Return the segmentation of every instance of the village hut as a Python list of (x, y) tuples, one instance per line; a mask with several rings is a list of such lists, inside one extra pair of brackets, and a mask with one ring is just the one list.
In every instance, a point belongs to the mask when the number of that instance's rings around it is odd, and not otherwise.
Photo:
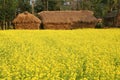
[(20, 14), (18, 14), (18, 15), (13, 21), (13, 23), (15, 27), (15, 29), (39, 29), (41, 23), (40, 19), (36, 17), (32, 14), (30, 14), (30, 13), (26, 11)]
[(41, 12), (40, 11), (39, 16), (42, 22), (44, 29), (69, 29), (70, 25), (71, 25), (71, 21), (67, 18), (66, 14), (61, 11), (42, 11), (44, 12)]
[(93, 15), (93, 12), (88, 10), (81, 10), (79, 11), (45, 11), (38, 13), (43, 25), (45, 29), (68, 29), (83, 28), (91, 28), (95, 27), (97, 20)]
[(110, 27), (120, 27), (120, 12), (119, 12), (116, 10), (109, 12), (105, 15), (104, 20), (104, 22), (105, 26)]

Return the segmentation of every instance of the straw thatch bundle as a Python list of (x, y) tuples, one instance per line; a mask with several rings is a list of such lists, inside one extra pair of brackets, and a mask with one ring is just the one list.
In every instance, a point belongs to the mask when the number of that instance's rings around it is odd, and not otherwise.
[(19, 14), (13, 21), (14, 26), (15, 24), (15, 29), (39, 29), (41, 21), (40, 20), (40, 19), (31, 14), (27, 12), (26, 12)]
[(68, 29), (75, 28), (90, 27), (95, 27), (95, 24), (97, 20), (93, 15), (93, 12), (91, 11), (86, 10), (83, 10), (79, 11), (44, 11), (39, 13), (39, 16), (43, 24), (45, 29)]

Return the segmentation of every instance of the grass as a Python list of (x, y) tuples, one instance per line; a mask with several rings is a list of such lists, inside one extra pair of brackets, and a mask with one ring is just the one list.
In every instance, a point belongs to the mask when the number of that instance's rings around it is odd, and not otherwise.
[(81, 29), (77, 30), (12, 30), (0, 31), (0, 80), (120, 80), (120, 29)]

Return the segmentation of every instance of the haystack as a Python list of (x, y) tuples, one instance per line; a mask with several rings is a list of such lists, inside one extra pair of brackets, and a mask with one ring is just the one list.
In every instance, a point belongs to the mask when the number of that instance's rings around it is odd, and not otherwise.
[(41, 21), (40, 20), (40, 19), (31, 14), (26, 11), (26, 12), (19, 14), (13, 21), (14, 26), (15, 24), (15, 29), (39, 29)]
[(88, 10), (82, 10), (78, 11), (44, 11), (39, 13), (39, 16), (42, 22), (45, 29), (67, 29), (82, 28), (95, 27), (95, 26), (97, 19), (93, 16), (93, 12)]

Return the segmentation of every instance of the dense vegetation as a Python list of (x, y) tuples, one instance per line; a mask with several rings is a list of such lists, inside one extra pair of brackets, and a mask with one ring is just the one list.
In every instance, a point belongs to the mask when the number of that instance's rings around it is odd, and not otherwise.
[(2, 20), (5, 16), (7, 20), (8, 19), (11, 19), (7, 17), (9, 16), (13, 16), (16, 14), (14, 13), (21, 12), (26, 11), (26, 10), (30, 12), (33, 12), (31, 11), (31, 7), (32, 1), (33, 1), (34, 6), (35, 6), (34, 8), (36, 13), (44, 10), (79, 10), (84, 9), (93, 10), (95, 12), (96, 16), (100, 17), (104, 16), (104, 15), (107, 11), (111, 11), (115, 9), (118, 9), (119, 7), (119, 0), (6, 0), (0, 0), (0, 20)]
[(108, 11), (112, 11), (115, 10), (119, 11), (120, 6), (118, 5), (120, 4), (119, 0), (0, 0), (0, 25), (1, 29), (6, 29), (10, 28), (11, 24), (11, 22), (15, 17), (18, 14), (24, 11), (28, 11), (36, 14), (37, 13), (41, 11), (47, 10), (51, 11), (52, 9), (52, 11), (59, 10), (90, 10), (94, 11), (96, 17), (99, 18), (103, 18), (106, 14)]
[(52, 30), (36, 30), (32, 31), (26, 30), (21, 31), (19, 30), (13, 31), (15, 30), (0, 31), (0, 80), (120, 80), (120, 30), (118, 29), (99, 29), (101, 30), (93, 29), (83, 29), (81, 30), (56, 30), (58, 31)]

